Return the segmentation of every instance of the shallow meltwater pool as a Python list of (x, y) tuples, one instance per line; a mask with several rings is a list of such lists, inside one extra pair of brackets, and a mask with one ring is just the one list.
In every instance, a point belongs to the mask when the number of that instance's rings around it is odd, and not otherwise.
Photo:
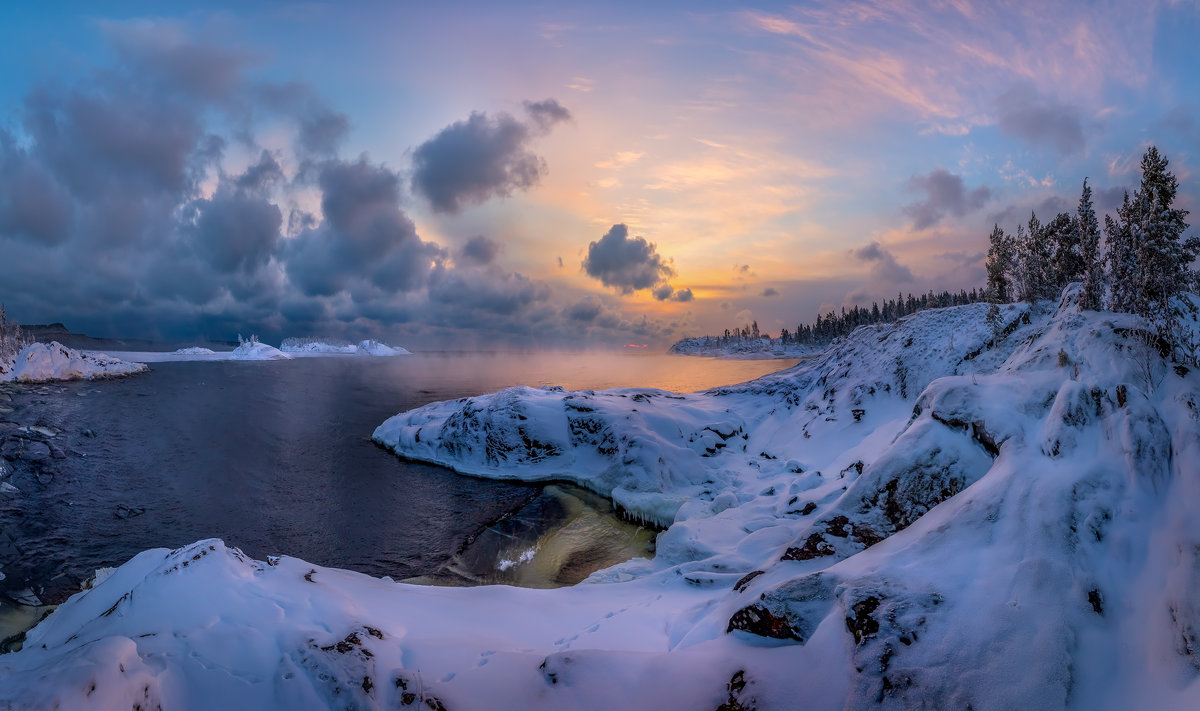
[(385, 358), (314, 358), (266, 362), (154, 362), (149, 373), (122, 380), (0, 387), (0, 620), (34, 613), (14, 608), (57, 604), (77, 590), (100, 568), (120, 565), (142, 549), (173, 548), (214, 536), (258, 559), (280, 554), (398, 580), (461, 585), (496, 583), (540, 587), (575, 584), (597, 570), (634, 557), (653, 555), (654, 532), (619, 518), (606, 498), (570, 485), (534, 485), (465, 477), (440, 467), (401, 460), (371, 442), (373, 429), (392, 415), (434, 401), (490, 392), (512, 385), (560, 385), (567, 388), (650, 387), (687, 391), (739, 382), (792, 365), (795, 361), (725, 361), (664, 355), (443, 353)]

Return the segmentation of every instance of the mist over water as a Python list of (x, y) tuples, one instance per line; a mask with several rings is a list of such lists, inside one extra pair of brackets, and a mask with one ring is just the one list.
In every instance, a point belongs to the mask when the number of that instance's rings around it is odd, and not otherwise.
[[(0, 416), (0, 433), (14, 491), (0, 492), (0, 593), (11, 594), (28, 586), (46, 602), (60, 601), (99, 567), (120, 565), (142, 549), (176, 547), (207, 537), (218, 537), (259, 559), (276, 553), (396, 579), (435, 575), (490, 523), (543, 496), (543, 486), (474, 479), (438, 467), (403, 461), (375, 446), (369, 436), (389, 416), (430, 402), (490, 392), (512, 385), (560, 385), (570, 389), (657, 387), (683, 392), (741, 381), (791, 365), (794, 361), (727, 361), (638, 353), (430, 353), (394, 358), (307, 358), (288, 361), (156, 363), (148, 374), (122, 380), (7, 387), (12, 400)], [(37, 426), (50, 452), (35, 451), (19, 432)]]

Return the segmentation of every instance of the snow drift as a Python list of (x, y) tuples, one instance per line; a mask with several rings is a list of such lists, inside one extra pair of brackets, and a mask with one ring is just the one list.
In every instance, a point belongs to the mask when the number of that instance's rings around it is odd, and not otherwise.
[(62, 380), (95, 379), (126, 376), (146, 371), (147, 367), (144, 363), (129, 362), (101, 353), (86, 353), (64, 346), (57, 342), (45, 343), (34, 343), (24, 347), (10, 363), (0, 362), (0, 381), (25, 382), (29, 383)]
[[(468, 474), (538, 480), (569, 478), (610, 496), (631, 515), (661, 522), (656, 558), (619, 564), (572, 588), (548, 591), (507, 588), (440, 589), (398, 585), (288, 559), (260, 564), (215, 541), (140, 554), (95, 589), (75, 596), (29, 634), (24, 650), (0, 659), (0, 703), (78, 708), (194, 701), (280, 708), (308, 705), (390, 708), (423, 702), (430, 708), (635, 708), (1196, 708), (1200, 700), (1200, 524), (1200, 375), (1163, 358), (1144, 323), (1130, 315), (1079, 311), (1071, 288), (1058, 305), (1006, 305), (996, 332), (985, 326), (983, 304), (920, 312), (892, 324), (861, 328), (828, 351), (794, 368), (741, 385), (684, 395), (646, 389), (587, 392), (521, 388), (424, 407), (392, 418), (375, 430), (376, 441), (403, 456), (445, 464)], [(1197, 300), (1189, 297), (1186, 327), (1196, 332)]]

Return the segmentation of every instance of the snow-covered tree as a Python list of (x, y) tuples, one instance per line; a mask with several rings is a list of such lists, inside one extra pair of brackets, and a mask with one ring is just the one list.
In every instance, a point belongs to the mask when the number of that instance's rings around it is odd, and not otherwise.
[(1011, 235), (1006, 235), (997, 223), (989, 238), (989, 248), (986, 262), (988, 299), (995, 303), (1008, 303), (1014, 300), (1013, 275), (1015, 271), (1016, 251), (1015, 241)]
[(1053, 251), (1050, 270), (1054, 277), (1052, 282), (1053, 292), (1058, 292), (1069, 283), (1081, 281), (1084, 269), (1081, 247), (1080, 225), (1074, 217), (1067, 213), (1061, 213), (1045, 226), (1046, 239)]
[(1033, 211), (1024, 234), (1018, 227), (1017, 248), (1021, 288), (1021, 300), (1029, 302), (1034, 302), (1053, 296), (1053, 248), (1047, 237), (1045, 229)]
[(1134, 214), (1134, 206), (1127, 191), (1114, 219), (1110, 215), (1105, 216), (1107, 279), (1110, 285), (1108, 309), (1119, 312), (1132, 312), (1137, 298), (1135, 276), (1138, 270), (1136, 247), (1133, 234)]
[(1135, 312), (1148, 318), (1157, 326), (1160, 336), (1166, 336), (1171, 321), (1170, 300), (1180, 292), (1188, 288), (1192, 280), (1191, 263), (1196, 257), (1200, 245), (1195, 238), (1184, 241), (1183, 234), (1188, 227), (1186, 220), (1189, 211), (1172, 207), (1178, 187), (1177, 178), (1167, 168), (1170, 162), (1152, 145), (1141, 159), (1142, 181), (1134, 199), (1137, 220), (1135, 224), (1137, 270), (1135, 285), (1136, 291)]
[(1081, 307), (1088, 310), (1097, 310), (1101, 309), (1104, 284), (1104, 267), (1099, 245), (1099, 226), (1091, 198), (1092, 191), (1085, 178), (1076, 217), (1078, 227), (1083, 289)]

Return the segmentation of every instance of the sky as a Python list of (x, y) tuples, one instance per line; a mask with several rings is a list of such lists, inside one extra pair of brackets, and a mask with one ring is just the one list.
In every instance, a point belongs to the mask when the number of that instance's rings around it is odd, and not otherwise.
[(904, 294), (983, 287), (987, 236), (995, 223), (1011, 232), (1035, 210), (1043, 222), (1074, 207), (1087, 177), (1099, 211), (1111, 211), (1137, 182), (1140, 156), (1153, 143), (1167, 156), (1180, 182), (1180, 205), (1196, 212), (1200, 140), (1200, 10), (1193, 2), (897, 2), (738, 3), (734, 2), (446, 3), (196, 3), (188, 10), (151, 2), (6, 4), (0, 15), (0, 237), (0, 301), (21, 323), (59, 322), (92, 336), (226, 340), (254, 332), (269, 342), (289, 336), (378, 339), (412, 348), (663, 347), (683, 336), (713, 334), (755, 321), (767, 332), (810, 322), (820, 313)]

